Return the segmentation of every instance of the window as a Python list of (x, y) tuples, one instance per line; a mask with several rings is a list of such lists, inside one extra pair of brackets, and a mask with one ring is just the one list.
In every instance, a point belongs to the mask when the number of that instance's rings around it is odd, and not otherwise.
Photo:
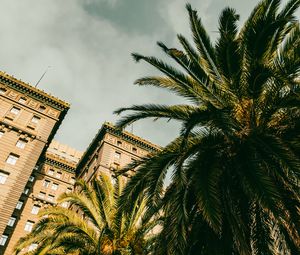
[(121, 157), (121, 153), (116, 151), (114, 156), (116, 160), (117, 159), (120, 159)]
[(35, 116), (33, 116), (31, 120), (31, 122), (37, 124), (39, 122), (40, 118), (41, 117)]
[(6, 181), (9, 175), (9, 174), (4, 172), (0, 172), (0, 184), (4, 184)]
[(50, 181), (48, 180), (44, 180), (43, 185), (43, 187), (48, 188), (50, 184)]
[(2, 131), (0, 131), (0, 139), (4, 134), (4, 132)]
[(14, 154), (11, 153), (8, 157), (6, 161), (6, 163), (13, 165), (15, 165), (19, 157), (18, 155)]
[(75, 181), (75, 177), (71, 177), (70, 183), (73, 184), (75, 184), (76, 180)]
[(117, 141), (117, 146), (122, 146), (122, 142), (121, 141)]
[(113, 164), (113, 169), (119, 169), (120, 166), (121, 165), (115, 162)]
[(19, 103), (24, 104), (25, 104), (27, 99), (23, 97), (20, 97), (18, 101)]
[(0, 88), (0, 95), (1, 95), (5, 94), (7, 90), (4, 88)]
[(137, 149), (134, 147), (133, 146), (132, 151), (133, 153), (137, 153)]
[(37, 215), (41, 207), (42, 206), (36, 205), (35, 204), (32, 208), (31, 213)]
[(53, 183), (51, 187), (52, 190), (57, 190), (59, 185), (55, 183)]
[(29, 192), (29, 188), (25, 188), (23, 192), (23, 193), (27, 195)]
[(30, 245), (28, 249), (28, 252), (35, 250), (38, 246), (39, 245), (34, 243)]
[(24, 149), (27, 142), (27, 141), (23, 139), (19, 139), (16, 144), (16, 148), (17, 147), (21, 149)]
[(72, 192), (72, 188), (67, 188), (66, 193), (68, 193)]
[(8, 236), (6, 235), (2, 235), (0, 239), (0, 246), (4, 246), (8, 238)]
[(22, 201), (18, 201), (16, 207), (16, 209), (20, 210), (22, 208), (23, 202)]
[(12, 227), (12, 225), (13, 227), (16, 220), (16, 218), (14, 217), (10, 217), (9, 221), (8, 221), (7, 225)]
[(38, 197), (42, 199), (44, 199), (46, 194), (47, 193), (41, 192), (39, 192)]
[(29, 179), (30, 182), (33, 182), (35, 177), (34, 176), (30, 176)]
[(49, 202), (50, 201), (54, 201), (54, 197), (56, 196), (52, 195), (49, 194), (48, 197)]
[(27, 221), (25, 225), (24, 230), (28, 232), (31, 232), (32, 228), (33, 228), (34, 222), (32, 221)]
[(62, 173), (61, 172), (57, 172), (56, 174), (56, 178), (60, 179), (62, 175)]
[(16, 107), (12, 107), (10, 111), (11, 113), (16, 115), (19, 114), (20, 110), (20, 109)]
[(66, 208), (70, 205), (69, 204), (68, 202), (63, 202), (62, 204), (61, 202), (61, 207)]
[(54, 170), (53, 169), (49, 169), (48, 171), (48, 175), (49, 175), (53, 176), (54, 174)]
[(46, 108), (45, 106), (41, 105), (39, 107), (39, 111), (44, 112)]

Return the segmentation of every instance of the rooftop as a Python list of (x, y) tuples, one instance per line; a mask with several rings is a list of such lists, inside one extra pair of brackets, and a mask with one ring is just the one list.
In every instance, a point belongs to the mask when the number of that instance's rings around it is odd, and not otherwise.
[(4, 84), (12, 88), (30, 96), (40, 101), (47, 103), (55, 108), (57, 108), (60, 110), (65, 110), (70, 108), (70, 104), (60, 99), (55, 97), (48, 93), (18, 79), (17, 79), (13, 76), (9, 75), (6, 73), (2, 71), (0, 71), (0, 83)]

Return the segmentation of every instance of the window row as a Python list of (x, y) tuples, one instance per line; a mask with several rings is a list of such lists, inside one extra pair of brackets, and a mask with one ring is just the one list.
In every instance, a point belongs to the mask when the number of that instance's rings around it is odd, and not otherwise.
[[(22, 96), (20, 98), (19, 96), (18, 102), (22, 104), (26, 104), (27, 100), (28, 101), (26, 97)], [(43, 105), (39, 105), (38, 111), (39, 110), (40, 112), (44, 112), (46, 109), (47, 108)], [(7, 90), (6, 88), (0, 88), (0, 95), (2, 95), (6, 94)]]
[[(15, 116), (16, 116), (20, 113), (21, 109), (17, 107), (13, 106), (10, 110), (10, 113)], [(38, 124), (41, 118), (35, 115), (31, 118), (31, 123), (36, 124)]]
[[(48, 188), (50, 185), (51, 181), (49, 180), (44, 180), (43, 183), (43, 187)], [(52, 183), (51, 188), (53, 190), (58, 190), (59, 184), (55, 183)]]
[[(6, 180), (7, 181), (9, 174), (8, 172), (3, 172), (5, 171), (0, 170), (0, 184), (5, 184)], [(29, 182), (33, 182), (35, 178), (35, 177), (31, 175), (28, 180)], [(29, 190), (29, 188), (25, 189), (23, 192), (24, 194), (28, 194)]]
[[(132, 147), (132, 149), (131, 149), (133, 153), (137, 153), (137, 148), (136, 147)], [(121, 141), (117, 141), (117, 146), (122, 147), (122, 142)]]
[(40, 191), (38, 195), (39, 198), (42, 199), (46, 199), (51, 202), (53, 202), (55, 198), (55, 196), (51, 194), (48, 194), (47, 199), (46, 197), (46, 193), (41, 191)]
[[(61, 179), (63, 174), (62, 173), (62, 172), (57, 171), (57, 172), (53, 169), (49, 169), (47, 172), (48, 175), (53, 176), (58, 179)], [(71, 177), (70, 182), (71, 184), (75, 184), (75, 177)], [(66, 174), (65, 175), (65, 179), (66, 179), (70, 176)]]

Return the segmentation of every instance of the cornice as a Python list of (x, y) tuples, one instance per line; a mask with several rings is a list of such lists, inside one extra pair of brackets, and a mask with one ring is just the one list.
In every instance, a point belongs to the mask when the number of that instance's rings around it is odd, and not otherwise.
[(1, 83), (18, 91), (24, 94), (26, 94), (35, 99), (39, 101), (49, 105), (56, 109), (60, 110), (61, 111), (67, 110), (70, 108), (70, 104), (51, 95), (24, 82), (15, 78), (14, 77), (9, 75), (4, 72), (0, 71), (0, 83)]
[(51, 154), (46, 153), (46, 155), (44, 161), (46, 163), (50, 165), (55, 166), (59, 168), (61, 168), (72, 173), (74, 173), (76, 168), (76, 164), (70, 163), (68, 161), (62, 160), (62, 159)]
[(161, 150), (161, 147), (150, 142), (140, 137), (126, 131), (119, 129), (109, 122), (105, 122), (99, 130), (98, 132), (90, 144), (80, 160), (76, 169), (76, 173), (77, 177), (80, 173), (80, 172), (85, 165), (89, 160), (90, 156), (92, 155), (99, 145), (99, 143), (104, 137), (107, 133), (121, 138), (125, 141), (127, 141), (133, 143), (138, 146), (148, 151), (153, 152)]

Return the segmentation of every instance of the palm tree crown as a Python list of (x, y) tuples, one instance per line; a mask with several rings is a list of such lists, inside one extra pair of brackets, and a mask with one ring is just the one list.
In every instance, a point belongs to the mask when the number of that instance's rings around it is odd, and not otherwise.
[(149, 243), (153, 238), (151, 231), (158, 223), (147, 210), (145, 206), (145, 199), (138, 199), (132, 202), (132, 211), (127, 214), (117, 211), (117, 200), (120, 195), (124, 185), (124, 179), (118, 178), (114, 186), (110, 177), (104, 174), (100, 174), (99, 179), (94, 180), (91, 186), (82, 180), (76, 181), (76, 191), (63, 194), (59, 199), (58, 203), (68, 202), (71, 208), (53, 207), (44, 210), (40, 213), (41, 218), (30, 234), (25, 237), (20, 239), (15, 249), (17, 254), (24, 248), (34, 243), (39, 246), (33, 251), (26, 253), (31, 255), (54, 254), (87, 255), (97, 255), (101, 254), (106, 255), (137, 255), (148, 254), (148, 247), (152, 247)]
[[(180, 105), (159, 105), (155, 104), (139, 105), (120, 109), (115, 112), (119, 114), (125, 111), (131, 112), (119, 120), (118, 126), (123, 127), (143, 118), (165, 118), (180, 121), (182, 125), (180, 135), (160, 152), (148, 156), (126, 167), (123, 172), (136, 168), (136, 173), (130, 180), (121, 198), (121, 209), (130, 208), (129, 201), (144, 193), (149, 207), (162, 203), (165, 218), (164, 226), (157, 249), (157, 254), (300, 254), (300, 180), (299, 176), (300, 162), (300, 112), (299, 103), (300, 81), (300, 38), (299, 21), (293, 16), (300, 4), (300, 0), (291, 0), (280, 10), (281, 0), (263, 0), (256, 6), (243, 26), (238, 30), (237, 22), (239, 18), (234, 9), (224, 8), (219, 19), (219, 37), (215, 43), (211, 41), (196, 11), (187, 5), (195, 49), (183, 35), (177, 35), (183, 50), (169, 48), (159, 41), (158, 46), (182, 68), (177, 69), (154, 57), (132, 54), (136, 61), (143, 60), (161, 71), (165, 75), (145, 77), (135, 81), (139, 85), (150, 85), (169, 90), (188, 100), (190, 104)], [(163, 185), (168, 171), (173, 171), (170, 184), (164, 193)]]

